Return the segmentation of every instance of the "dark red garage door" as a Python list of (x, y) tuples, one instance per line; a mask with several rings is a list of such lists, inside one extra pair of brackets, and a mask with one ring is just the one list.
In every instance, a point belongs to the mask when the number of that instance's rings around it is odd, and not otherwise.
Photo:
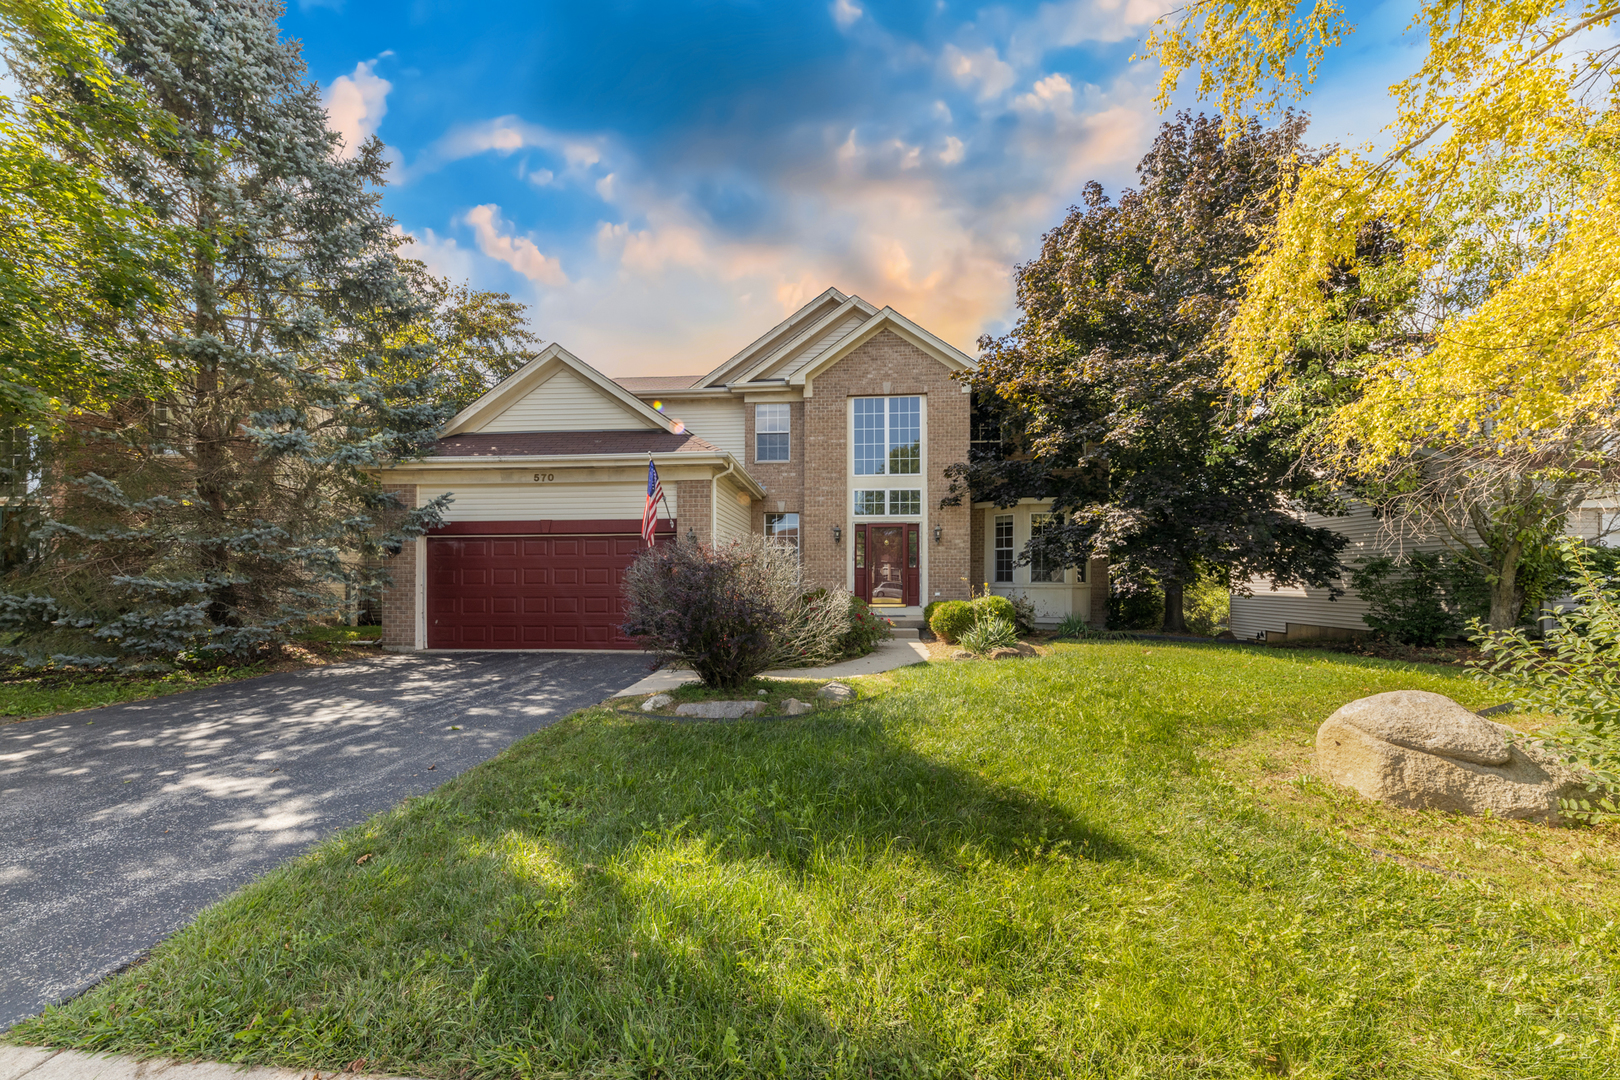
[(554, 535), (432, 536), (427, 539), (427, 643), (429, 648), (513, 649), (544, 648), (635, 648), (637, 644), (618, 631), (623, 620), (622, 575), (643, 546), (639, 535)]

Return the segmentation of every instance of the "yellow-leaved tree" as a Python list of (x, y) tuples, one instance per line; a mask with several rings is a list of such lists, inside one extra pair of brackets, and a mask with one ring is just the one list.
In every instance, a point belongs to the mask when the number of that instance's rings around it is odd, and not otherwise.
[[(1549, 0), (1424, 0), (1408, 29), (1428, 46), (1422, 65), (1390, 90), (1397, 112), (1384, 145), (1334, 150), (1299, 170), (1297, 184), (1283, 195), (1275, 229), (1248, 266), (1246, 294), (1230, 328), (1228, 378), (1235, 390), (1258, 400), (1287, 398), (1310, 381), (1322, 414), (1310, 448), (1321, 464), (1401, 505), (1479, 564), (1492, 585), (1491, 627), (1503, 630), (1519, 617), (1538, 564), (1574, 509), (1610, 484), (1620, 390), (1620, 54), (1612, 30), (1620, 5)], [(1161, 105), (1190, 72), (1229, 117), (1265, 114), (1305, 96), (1322, 55), (1353, 28), (1336, 2), (1192, 0), (1151, 34), (1146, 50), (1162, 63)], [(1342, 293), (1323, 284), (1349, 277), (1380, 311), (1399, 310), (1384, 334), (1345, 335)]]

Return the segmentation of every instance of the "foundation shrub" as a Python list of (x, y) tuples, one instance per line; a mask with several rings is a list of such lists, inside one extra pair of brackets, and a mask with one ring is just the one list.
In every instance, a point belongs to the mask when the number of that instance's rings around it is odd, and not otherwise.
[(890, 626), (887, 620), (873, 612), (868, 604), (858, 597), (845, 593), (848, 598), (848, 629), (842, 641), (841, 658), (853, 658), (870, 654), (882, 641), (891, 637)]
[(929, 623), (930, 628), (935, 635), (947, 643), (956, 643), (962, 633), (972, 626), (976, 618), (973, 606), (965, 601), (947, 601), (938, 604)]

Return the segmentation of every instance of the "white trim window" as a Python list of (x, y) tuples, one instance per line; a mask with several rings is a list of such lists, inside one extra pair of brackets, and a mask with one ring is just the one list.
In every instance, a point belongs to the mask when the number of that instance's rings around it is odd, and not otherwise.
[(854, 398), (854, 474), (859, 475), (917, 475), (921, 473), (921, 398), (916, 396), (880, 398)]
[(755, 462), (786, 462), (790, 460), (790, 427), (791, 407), (787, 404), (756, 404), (755, 409), (755, 421), (756, 433)]
[[(1040, 549), (1031, 550), (1030, 572), (1030, 583), (1062, 583), (1065, 579), (1065, 568), (1057, 557), (1048, 555)], [(1051, 513), (1031, 512), (1030, 517), (1031, 540), (1035, 539), (1058, 524), (1056, 515)]]
[(854, 493), (853, 512), (856, 517), (920, 517), (922, 513), (922, 489), (855, 489)]
[(1012, 514), (994, 515), (994, 560), (993, 579), (996, 584), (1008, 584), (1014, 581), (1014, 519)]
[(773, 542), (799, 550), (799, 513), (765, 513), (764, 518), (764, 532), (766, 537)]

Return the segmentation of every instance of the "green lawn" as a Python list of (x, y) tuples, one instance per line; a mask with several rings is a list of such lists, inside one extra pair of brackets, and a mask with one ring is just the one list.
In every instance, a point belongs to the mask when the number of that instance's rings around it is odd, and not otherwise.
[(581, 712), (441, 788), (334, 839), (213, 908), (131, 971), (13, 1031), (21, 1041), (331, 1069), (365, 1057), (366, 1067), (436, 1077), (588, 1076), (1613, 1077), (1620, 1057), (1620, 933), (1615, 924), (1620, 845), (1609, 831), (1565, 830), (1384, 810), (1300, 774), (1316, 724), (1343, 701), (1390, 688), (1440, 689), (1475, 707), (1491, 703), (1455, 672), (1330, 655), (1130, 642), (1061, 645), (1047, 659), (922, 666), (863, 681), (858, 704), (797, 719), (689, 724), (606, 707)]
[(0, 672), (0, 723), (83, 710), (170, 694), (264, 674), (274, 670), (342, 658), (344, 647), (378, 639), (381, 627), (320, 626), (300, 634), (279, 664), (262, 663), (197, 670), (184, 669), (160, 674), (128, 674), (106, 671), (13, 668)]

